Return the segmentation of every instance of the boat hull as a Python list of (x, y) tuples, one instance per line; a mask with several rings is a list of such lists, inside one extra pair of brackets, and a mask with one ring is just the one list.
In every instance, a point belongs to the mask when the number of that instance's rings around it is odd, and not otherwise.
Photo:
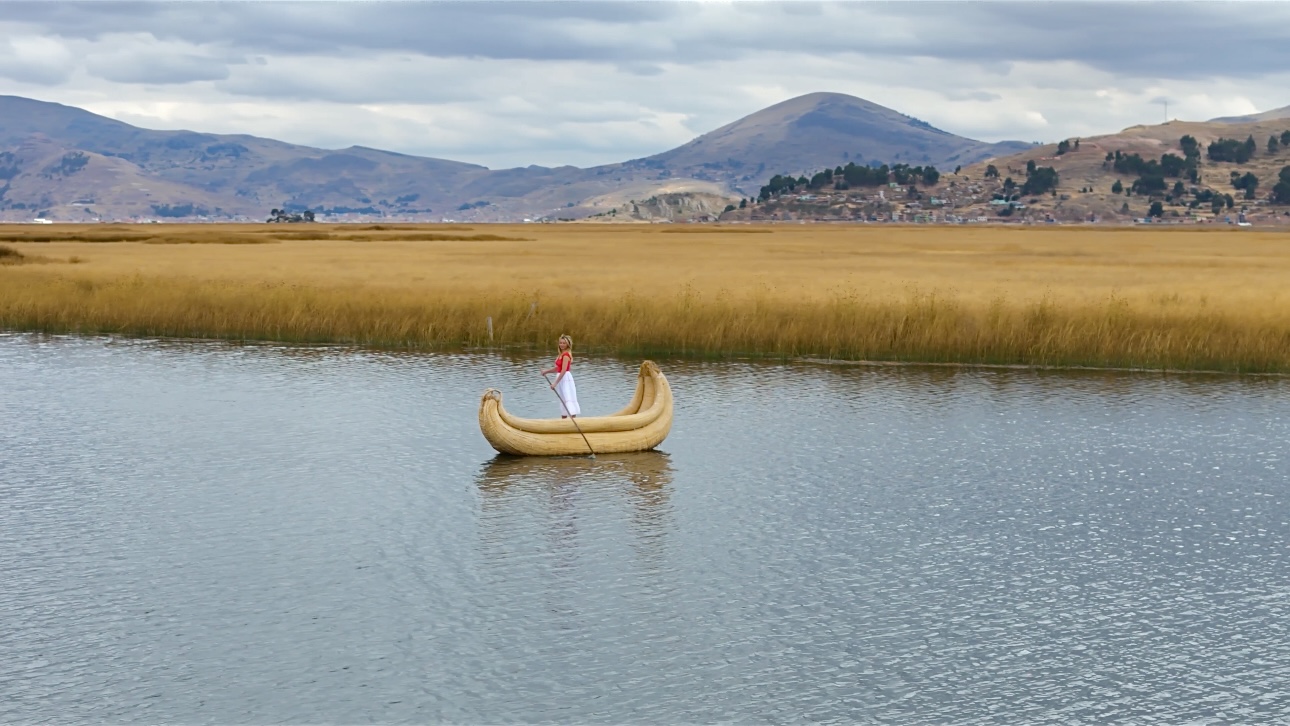
[(504, 410), (501, 391), (489, 388), (481, 398), (479, 417), (481, 432), (492, 447), (502, 453), (523, 456), (560, 456), (643, 451), (655, 448), (664, 440), (670, 431), (673, 413), (672, 393), (666, 378), (652, 361), (645, 361), (641, 366), (635, 391), (631, 402), (617, 413), (598, 417), (578, 417), (577, 422), (567, 419), (527, 419), (514, 416)]

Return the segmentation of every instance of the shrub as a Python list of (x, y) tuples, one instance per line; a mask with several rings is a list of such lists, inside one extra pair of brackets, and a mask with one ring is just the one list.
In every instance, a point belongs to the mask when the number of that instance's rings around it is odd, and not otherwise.
[(1207, 146), (1207, 155), (1213, 161), (1243, 163), (1247, 162), (1254, 153), (1252, 136), (1247, 142), (1241, 142), (1234, 139), (1221, 138)]
[(1163, 193), (1167, 188), (1167, 183), (1163, 176), (1155, 175), (1149, 175), (1141, 177), (1134, 182), (1132, 189), (1134, 193), (1143, 194)]
[(1189, 159), (1200, 156), (1200, 146), (1198, 141), (1193, 137), (1189, 135), (1184, 135), (1180, 140), (1180, 146), (1184, 153), (1184, 156)]
[(1290, 204), (1290, 179), (1282, 178), (1272, 189), (1272, 198), (1274, 202), (1282, 204)]
[[(1259, 180), (1257, 176), (1251, 172), (1247, 172), (1242, 176), (1238, 176), (1233, 172), (1232, 186), (1239, 190), (1246, 190), (1248, 195), (1252, 195), (1259, 185)], [(1247, 198), (1252, 198), (1252, 196), (1247, 196)]]

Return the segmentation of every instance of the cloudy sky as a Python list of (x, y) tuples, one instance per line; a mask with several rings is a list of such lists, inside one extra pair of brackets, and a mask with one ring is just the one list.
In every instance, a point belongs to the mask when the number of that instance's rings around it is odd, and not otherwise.
[(355, 144), (504, 168), (531, 164), (588, 166), (656, 154), (778, 101), (818, 90), (853, 94), (912, 115), (951, 132), (983, 140), (1043, 141), (1113, 132), (1132, 124), (1161, 122), (1165, 115), (1193, 121), (1290, 105), (1290, 3), (1282, 2), (895, 2), (623, 1), (521, 2), (112, 2), (0, 1), (0, 93), (70, 104), (147, 128), (252, 134), (332, 149)]

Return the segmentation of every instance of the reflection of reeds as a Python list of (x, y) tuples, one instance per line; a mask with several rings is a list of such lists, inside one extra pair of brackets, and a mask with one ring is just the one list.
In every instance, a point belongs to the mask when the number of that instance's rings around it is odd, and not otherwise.
[[(7, 265), (0, 273), (0, 328), (363, 344), (417, 348), (488, 344), (486, 320), (492, 317), (494, 346), (548, 346), (562, 331), (572, 334), (581, 349), (627, 354), (756, 355), (934, 362), (969, 362), (1290, 372), (1290, 306), (1284, 292), (1290, 257), (1277, 234), (1208, 231), (791, 227), (760, 228), (549, 225), (495, 226), (496, 234), (477, 234), (470, 227), (315, 225), (85, 225), (0, 228), (0, 242), (46, 265)], [(91, 248), (90, 263), (70, 267), (52, 261), (77, 258)], [(223, 246), (237, 239), (269, 240), (279, 244)], [(196, 243), (154, 247), (153, 241)]]

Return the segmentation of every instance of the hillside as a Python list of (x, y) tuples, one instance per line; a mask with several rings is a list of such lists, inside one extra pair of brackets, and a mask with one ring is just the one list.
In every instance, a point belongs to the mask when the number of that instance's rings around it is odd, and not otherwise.
[(1254, 123), (1262, 121), (1272, 121), (1284, 119), (1290, 119), (1290, 106), (1283, 107), (1259, 113), (1241, 116), (1223, 117), (1211, 119), (1210, 123), (1243, 124)]
[(681, 147), (642, 159), (590, 168), (533, 166), (500, 170), (448, 160), (412, 156), (361, 147), (330, 151), (251, 136), (146, 130), (69, 106), (0, 95), (0, 220), (27, 220), (37, 215), (62, 220), (210, 217), (220, 219), (263, 219), (271, 208), (310, 209), (326, 214), (418, 220), (515, 221), (525, 218), (582, 218), (634, 200), (677, 193), (679, 187), (730, 201), (749, 195), (774, 174), (795, 171), (838, 158), (862, 161), (904, 159), (950, 167), (1029, 147), (1019, 142), (991, 144), (955, 136), (897, 112), (851, 96), (819, 92), (780, 103), (704, 135)]
[(703, 135), (676, 149), (631, 163), (666, 169), (673, 175), (726, 183), (734, 190), (750, 197), (774, 174), (802, 172), (853, 160), (856, 164), (905, 162), (951, 168), (1030, 148), (1030, 144), (1018, 141), (990, 144), (950, 134), (914, 118), (860, 98), (836, 93), (813, 93), (782, 102)]
[[(1272, 191), (1290, 161), (1290, 146), (1280, 140), (1290, 138), (1290, 119), (1272, 119), (1252, 123), (1200, 122), (1174, 122), (1153, 126), (1136, 126), (1114, 134), (1065, 141), (1069, 150), (1059, 154), (1059, 144), (1037, 145), (1021, 153), (964, 166), (959, 173), (942, 174), (936, 184), (889, 185), (839, 190), (832, 184), (816, 189), (799, 187), (743, 209), (723, 214), (721, 220), (862, 219), (877, 221), (1128, 222), (1148, 216), (1153, 202), (1160, 202), (1163, 222), (1248, 221), (1255, 224), (1290, 224), (1290, 204), (1272, 199)], [(1127, 159), (1117, 171), (1115, 158), (1136, 155), (1144, 162), (1160, 162), (1164, 154), (1173, 154), (1180, 163), (1186, 155), (1179, 141), (1186, 135), (1197, 141), (1196, 180), (1192, 181), (1186, 173), (1164, 174), (1157, 189), (1134, 187), (1143, 174), (1131, 170)], [(1251, 137), (1255, 140), (1253, 156), (1242, 162), (1214, 160), (1208, 153), (1209, 145), (1224, 138), (1240, 143)], [(1050, 168), (1058, 174), (1056, 188), (1038, 193), (1021, 194), (1032, 161), (1037, 171)], [(1258, 182), (1248, 199), (1243, 180), (1251, 174)], [(1009, 193), (1004, 186), (1010, 183), (1017, 185)], [(998, 176), (987, 174), (992, 165)], [(1269, 137), (1279, 140), (1270, 148)]]

